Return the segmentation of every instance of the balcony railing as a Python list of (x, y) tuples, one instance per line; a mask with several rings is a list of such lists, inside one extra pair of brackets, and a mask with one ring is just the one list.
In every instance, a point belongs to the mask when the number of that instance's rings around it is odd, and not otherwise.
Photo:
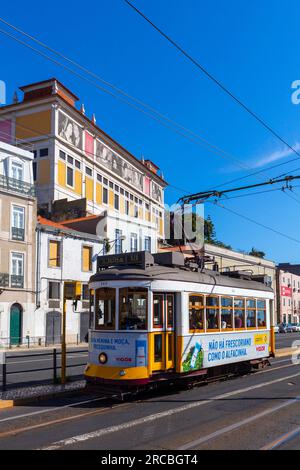
[(23, 288), (24, 286), (24, 276), (16, 275), (11, 275), (10, 278), (10, 287), (15, 288)]
[(9, 274), (7, 273), (0, 273), (0, 288), (7, 287), (9, 287)]
[(15, 288), (24, 288), (24, 276), (14, 275), (10, 275), (7, 273), (0, 273), (0, 288), (10, 288), (8, 287)]
[(12, 238), (13, 240), (24, 241), (25, 237), (25, 230), (22, 228), (12, 227)]
[(35, 188), (35, 186), (29, 183), (16, 179), (4, 176), (5, 175), (0, 175), (0, 189), (4, 189), (9, 191), (18, 193), (30, 197), (35, 197), (36, 193)]

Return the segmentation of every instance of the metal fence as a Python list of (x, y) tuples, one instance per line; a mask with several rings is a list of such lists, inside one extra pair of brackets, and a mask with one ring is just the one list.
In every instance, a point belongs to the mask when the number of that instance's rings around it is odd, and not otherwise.
[[(32, 348), (52, 346), (61, 344), (61, 340), (60, 336), (55, 337), (51, 339), (45, 336), (39, 336), (35, 337), (31, 336), (27, 336), (23, 337), (14, 337), (0, 338), (0, 348), (8, 349), (19, 348), (24, 348), (24, 347), (28, 349)], [(73, 345), (80, 345), (80, 334), (75, 334), (73, 335), (67, 335), (66, 341), (68, 345), (72, 346)]]
[[(33, 354), (22, 354), (14, 355), (6, 354), (5, 360), (3, 364), (1, 364), (2, 372), (2, 391), (5, 391), (7, 389), (7, 385), (8, 377), (19, 374), (31, 374), (49, 371), (51, 371), (52, 378), (37, 381), (40, 382), (49, 382), (49, 380), (54, 383), (58, 383), (59, 379), (59, 371), (61, 368), (61, 351), (59, 351), (54, 347), (50, 352), (44, 352)], [(23, 370), (11, 370), (12, 363), (9, 362), (10, 359), (18, 359), (21, 358), (32, 359), (32, 364), (34, 364), (34, 359), (40, 358), (51, 361), (51, 366), (47, 367), (42, 367), (37, 369), (31, 368)], [(82, 363), (69, 364), (67, 363), (66, 368), (73, 368), (86, 366), (87, 362), (86, 361)], [(87, 353), (87, 350), (78, 350), (74, 351), (67, 351), (67, 361), (70, 354), (74, 355), (79, 354)], [(13, 385), (15, 386), (26, 385), (26, 382), (22, 381), (18, 382), (14, 382)]]

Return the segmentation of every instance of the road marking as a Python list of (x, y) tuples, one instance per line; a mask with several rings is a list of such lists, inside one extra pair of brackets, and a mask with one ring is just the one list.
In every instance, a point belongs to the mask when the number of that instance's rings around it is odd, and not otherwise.
[(19, 419), (46, 413), (50, 411), (55, 411), (63, 409), (81, 405), (98, 401), (101, 401), (107, 399), (107, 397), (98, 397), (98, 398), (77, 402), (53, 408), (54, 407), (43, 410), (41, 410), (37, 411), (14, 416), (1, 419), (0, 418), (0, 423)]
[(299, 373), (266, 382), (259, 384), (250, 386), (242, 389), (236, 390), (205, 400), (198, 401), (173, 409), (157, 413), (122, 424), (99, 429), (99, 430), (71, 437), (55, 442), (49, 446), (43, 448), (40, 450), (55, 450), (92, 439), (101, 437), (108, 434), (125, 430), (133, 427), (151, 422), (177, 414), (198, 407), (211, 403), (217, 400), (221, 400), (225, 398), (230, 397), (277, 383), (279, 383), (300, 376), (300, 371)]
[[(77, 419), (82, 417), (83, 415), (84, 417), (110, 411), (106, 408), (104, 408), (100, 410), (102, 411), (91, 411), (84, 414), (84, 415), (80, 414), (58, 419), (47, 422), (36, 424), (38, 425), (33, 425), (4, 432), (0, 433), (0, 438), (2, 438), (10, 436), (14, 436), (20, 433), (25, 432), (31, 431), (35, 429), (45, 427), (51, 425), (59, 424), (59, 423)], [(123, 405), (118, 405), (121, 406)]]
[(279, 437), (270, 443), (261, 448), (260, 450), (272, 450), (289, 441), (300, 434), (300, 427), (297, 428)]
[(180, 447), (176, 450), (185, 450), (192, 449), (196, 446), (198, 446), (208, 441), (216, 438), (226, 433), (233, 431), (254, 421), (273, 413), (286, 407), (294, 404), (300, 400), (300, 395), (294, 399), (289, 400), (279, 405), (277, 405), (272, 408), (268, 409), (250, 417), (227, 426), (216, 431), (212, 433), (187, 443)]
[(291, 363), (293, 364), (289, 364), (281, 366), (275, 367), (271, 366), (271, 368), (263, 370), (257, 371), (256, 371), (252, 374), (257, 375), (258, 375), (269, 372), (273, 372), (274, 371), (283, 369), (296, 366), (299, 364), (297, 364)]
[[(100, 397), (102, 398), (91, 399), (84, 401), (72, 403), (67, 405), (63, 405), (58, 407), (53, 408), (49, 408), (45, 410), (42, 410), (29, 413), (6, 418), (2, 419), (0, 419), (0, 423), (6, 421), (14, 420), (25, 417), (29, 417), (35, 415), (47, 413), (49, 411), (57, 411), (57, 410), (84, 404), (102, 400), (106, 399), (108, 397)], [(288, 364), (290, 365), (282, 366), (278, 367), (255, 372), (252, 376), (262, 374), (266, 372), (270, 372), (282, 369), (289, 367), (295, 366), (297, 364)], [(285, 360), (281, 362), (288, 361), (290, 360)]]

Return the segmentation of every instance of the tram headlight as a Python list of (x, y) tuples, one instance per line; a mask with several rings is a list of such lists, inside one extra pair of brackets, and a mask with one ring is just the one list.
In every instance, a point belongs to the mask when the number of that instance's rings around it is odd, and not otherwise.
[(108, 358), (106, 354), (107, 353), (102, 352), (100, 353), (98, 358), (100, 363), (103, 364), (105, 364), (107, 362)]

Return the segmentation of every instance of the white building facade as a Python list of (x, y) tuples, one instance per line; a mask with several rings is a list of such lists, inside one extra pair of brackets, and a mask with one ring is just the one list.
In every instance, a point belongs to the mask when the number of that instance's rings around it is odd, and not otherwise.
[(30, 143), (34, 149), (34, 171), (37, 189), (38, 206), (51, 209), (51, 202), (60, 200), (77, 201), (85, 199), (87, 214), (107, 214), (107, 225), (103, 227), (102, 236), (112, 239), (116, 238), (117, 229), (127, 233), (123, 251), (129, 251), (137, 246), (138, 251), (150, 246), (151, 252), (157, 252), (157, 241), (164, 238), (164, 190), (167, 184), (156, 165), (148, 160), (139, 160), (97, 126), (95, 117), (88, 118), (82, 105), (81, 110), (76, 108), (77, 96), (56, 79), (44, 81), (21, 87), (24, 96), (21, 102), (6, 106), (0, 108), (0, 133), (10, 142), (18, 141), (21, 145)]
[(89, 296), (88, 283), (90, 277), (96, 269), (96, 255), (102, 250), (103, 246), (96, 235), (81, 232), (52, 221), (39, 217), (37, 227), (37, 278), (36, 289), (37, 293), (35, 317), (35, 336), (40, 343), (48, 345), (60, 343), (63, 306), (63, 292), (65, 283), (81, 282), (81, 297), (76, 306), (71, 299), (66, 301), (66, 342), (71, 344), (86, 342), (87, 338), (89, 315)]
[(0, 347), (20, 346), (25, 343), (34, 335), (35, 287), (35, 269), (36, 251), (35, 236), (36, 214), (36, 202), (32, 168), (33, 154), (28, 151), (0, 141)]

